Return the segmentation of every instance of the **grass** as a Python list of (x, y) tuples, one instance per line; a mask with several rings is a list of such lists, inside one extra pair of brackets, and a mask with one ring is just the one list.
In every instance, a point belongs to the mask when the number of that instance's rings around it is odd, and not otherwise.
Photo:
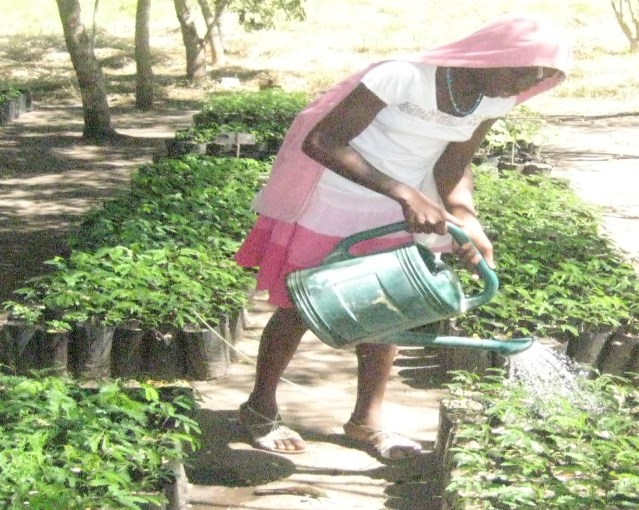
[[(376, 60), (413, 53), (464, 35), (499, 15), (514, 11), (512, 0), (429, 0), (406, 0), (391, 5), (385, 0), (306, 0), (307, 21), (303, 22), (282, 22), (277, 30), (245, 33), (230, 13), (225, 20), (225, 39), (229, 62), (222, 68), (210, 68), (210, 78), (194, 87), (184, 81), (184, 52), (172, 0), (153, 0), (151, 33), (160, 101), (201, 100), (208, 94), (220, 89), (220, 77), (238, 77), (246, 88), (255, 88), (266, 76), (289, 90), (321, 91), (345, 75)], [(516, 3), (515, 11), (540, 13), (550, 16), (567, 29), (574, 39), (575, 57), (574, 74), (561, 87), (532, 101), (530, 106), (544, 113), (601, 113), (639, 110), (639, 79), (635, 72), (637, 56), (629, 54), (628, 45), (608, 2), (587, 0), (523, 0)], [(79, 103), (79, 96), (75, 76), (65, 46), (56, 5), (50, 0), (5, 0), (3, 8), (5, 27), (0, 39), (0, 83), (8, 81), (31, 87), (37, 97)], [(132, 104), (134, 89), (133, 37), (135, 0), (110, 0), (108, 5), (101, 3), (95, 19), (97, 29), (96, 54), (102, 63), (107, 80), (111, 104)], [(90, 30), (93, 25), (93, 0), (81, 0), (85, 25)]]

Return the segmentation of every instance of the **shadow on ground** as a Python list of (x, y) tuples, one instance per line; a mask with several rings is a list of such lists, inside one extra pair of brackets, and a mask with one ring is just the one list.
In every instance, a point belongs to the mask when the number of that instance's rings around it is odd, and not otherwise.
[[(440, 508), (437, 481), (431, 452), (416, 459), (390, 465), (375, 465), (368, 469), (351, 468), (348, 463), (335, 462), (335, 456), (324, 465), (305, 464), (301, 456), (284, 456), (245, 447), (246, 435), (237, 423), (235, 410), (212, 411), (200, 410), (195, 417), (202, 427), (203, 435), (202, 447), (192, 458), (186, 470), (189, 482), (195, 486), (193, 493), (208, 493), (208, 497), (199, 500), (195, 495), (190, 500), (191, 504), (209, 505), (201, 508), (217, 508), (211, 505), (211, 491), (217, 492), (217, 501), (228, 496), (228, 508), (271, 508), (259, 506), (231, 505), (239, 500), (262, 500), (264, 496), (298, 496), (328, 501), (333, 508), (351, 508), (340, 505), (344, 498), (357, 499), (361, 484), (386, 483), (382, 496), (386, 499), (380, 502), (384, 508), (400, 510), (435, 510)], [(299, 432), (308, 440), (319, 444), (325, 448), (329, 445), (345, 448), (352, 447), (342, 434), (322, 435), (298, 428)]]
[[(394, 375), (389, 383), (385, 405), (388, 428), (419, 441), (424, 449), (424, 454), (412, 459), (392, 463), (378, 458), (373, 451), (344, 437), (342, 426), (352, 410), (355, 396), (356, 364), (354, 350), (330, 348), (309, 333), (304, 338), (287, 371), (287, 381), (280, 384), (278, 401), (285, 423), (300, 433), (307, 443), (307, 452), (301, 455), (281, 455), (253, 449), (248, 436), (238, 422), (237, 408), (247, 398), (253, 384), (254, 368), (249, 362), (233, 364), (229, 376), (218, 381), (199, 382), (194, 386), (201, 400), (196, 416), (203, 430), (203, 445), (192, 457), (187, 473), (190, 483), (189, 502), (194, 510), (249, 508), (255, 510), (296, 510), (304, 508), (362, 510), (388, 509), (405, 510), (440, 510), (437, 462), (433, 451), (438, 422), (438, 406), (441, 390), (429, 391), (430, 383), (418, 388), (421, 374), (410, 372), (432, 362), (423, 349), (401, 350), (394, 372), (408, 371), (403, 375)], [(237, 346), (247, 359), (255, 359), (260, 333), (273, 310), (263, 302), (264, 296), (258, 296), (249, 315), (250, 326)], [(410, 359), (409, 366), (401, 366), (404, 359)]]

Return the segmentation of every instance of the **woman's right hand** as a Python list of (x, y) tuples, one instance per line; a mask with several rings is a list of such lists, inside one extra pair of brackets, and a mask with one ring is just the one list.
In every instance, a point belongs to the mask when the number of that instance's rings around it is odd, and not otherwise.
[(461, 227), (461, 221), (447, 211), (444, 207), (430, 199), (418, 190), (407, 186), (398, 200), (402, 208), (407, 225), (407, 231), (411, 233), (435, 233), (440, 235), (444, 235), (448, 232), (447, 225), (447, 221)]

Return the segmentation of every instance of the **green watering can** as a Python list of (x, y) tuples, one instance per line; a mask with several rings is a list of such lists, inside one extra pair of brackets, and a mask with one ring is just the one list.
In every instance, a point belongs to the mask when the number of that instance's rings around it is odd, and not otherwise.
[[(342, 240), (319, 266), (294, 272), (288, 275), (287, 284), (291, 298), (310, 329), (325, 343), (338, 349), (361, 343), (390, 344), (404, 346), (427, 346), (460, 347), (495, 351), (507, 355), (518, 353), (530, 347), (535, 339), (531, 337), (508, 340), (482, 339), (435, 335), (409, 330), (465, 313), (490, 301), (497, 292), (499, 284), (495, 273), (482, 258), (476, 269), (484, 282), (483, 289), (479, 294), (468, 297), (463, 292), (459, 279), (448, 265), (436, 259), (435, 255), (422, 245), (411, 243), (381, 252), (353, 257), (348, 251), (356, 243), (404, 230), (407, 223), (399, 222), (359, 233)], [(469, 243), (470, 239), (462, 229), (449, 223), (448, 231), (459, 244)]]

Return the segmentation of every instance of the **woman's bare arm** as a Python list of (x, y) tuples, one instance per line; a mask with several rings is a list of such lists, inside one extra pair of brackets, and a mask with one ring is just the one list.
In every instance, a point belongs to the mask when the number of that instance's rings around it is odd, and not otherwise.
[[(434, 175), (438, 192), (447, 210), (461, 221), (461, 225), (472, 239), (476, 247), (490, 265), (494, 266), (492, 245), (486, 236), (477, 218), (473, 197), (474, 187), (474, 181), (471, 164), (473, 157), (490, 129), (496, 120), (490, 119), (481, 123), (467, 142), (451, 142), (435, 164)], [(469, 264), (477, 264), (479, 258), (474, 248), (467, 245), (460, 248), (461, 254), (468, 260)]]
[(469, 215), (475, 216), (475, 211), (473, 203), (473, 197), (474, 183), (471, 166), (472, 159), (479, 148), (486, 135), (494, 123), (496, 119), (489, 119), (478, 126), (470, 139), (463, 142), (451, 142), (439, 158), (434, 168), (434, 176), (438, 192), (448, 210), (461, 217)]
[(367, 188), (382, 194), (398, 202), (401, 206), (411, 232), (434, 232), (445, 235), (447, 220), (456, 224), (460, 222), (438, 204), (429, 199), (419, 191), (385, 174), (377, 169), (349, 145), (350, 141), (362, 132), (373, 120), (373, 119), (387, 105), (361, 83), (323, 119), (313, 128), (305, 140), (302, 147), (305, 154), (342, 176)]

